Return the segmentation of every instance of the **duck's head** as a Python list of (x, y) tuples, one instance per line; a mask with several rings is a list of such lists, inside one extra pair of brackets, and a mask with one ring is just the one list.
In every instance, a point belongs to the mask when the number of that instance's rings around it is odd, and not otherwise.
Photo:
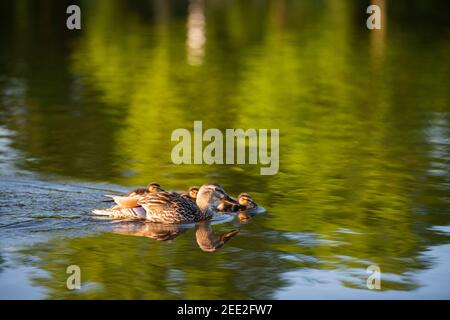
[(154, 193), (163, 191), (158, 183), (153, 182), (149, 184), (148, 187), (147, 186), (149, 192)]
[(256, 204), (250, 195), (246, 193), (241, 193), (238, 197), (238, 201), (240, 206), (247, 208), (253, 208), (257, 206)]
[(225, 203), (232, 204), (238, 204), (237, 201), (230, 197), (223, 189), (219, 184), (215, 183), (209, 183), (204, 185), (199, 189), (197, 194), (196, 203), (200, 209), (205, 212), (206, 211), (216, 211), (218, 207)]
[(189, 197), (195, 200), (196, 200), (199, 189), (198, 187), (194, 186), (192, 187), (190, 187), (188, 191), (189, 195)]

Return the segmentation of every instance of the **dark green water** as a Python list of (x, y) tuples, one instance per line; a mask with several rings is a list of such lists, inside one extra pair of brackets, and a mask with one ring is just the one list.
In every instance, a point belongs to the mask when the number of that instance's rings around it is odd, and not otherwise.
[[(82, 9), (82, 31), (67, 31), (65, 10), (70, 1), (0, 1), (0, 298), (118, 298), (122, 299), (311, 298), (450, 298), (450, 212), (449, 208), (450, 112), (450, 49), (449, 4), (445, 1), (385, 1), (384, 31), (370, 31), (365, 27), (366, 9), (371, 1), (206, 1), (91, 1), (78, 1)], [(168, 189), (181, 189), (216, 180), (232, 195), (245, 191), (268, 210), (245, 223), (219, 217), (206, 229), (213, 237), (237, 228), (242, 231), (216, 252), (204, 252), (197, 243), (197, 229), (169, 230), (174, 239), (163, 241), (153, 239), (162, 232), (147, 226), (95, 219), (89, 212), (105, 205), (99, 202), (105, 192), (121, 191), (156, 180)], [(174, 165), (171, 161), (171, 132), (178, 128), (192, 129), (194, 120), (202, 120), (204, 128), (280, 128), (280, 167), (277, 176), (260, 176), (260, 165)], [(82, 274), (82, 291), (66, 289), (66, 267), (79, 264)], [(366, 267), (378, 264), (382, 274), (381, 290), (368, 290)]]

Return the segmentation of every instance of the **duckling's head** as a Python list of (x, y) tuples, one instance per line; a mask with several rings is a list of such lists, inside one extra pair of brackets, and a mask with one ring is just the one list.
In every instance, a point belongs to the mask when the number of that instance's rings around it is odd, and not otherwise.
[(154, 183), (150, 183), (147, 188), (148, 188), (148, 191), (152, 193), (161, 192), (162, 190), (159, 184), (152, 182)]
[(252, 208), (256, 207), (256, 203), (255, 203), (250, 195), (246, 193), (241, 193), (238, 197), (238, 201), (240, 205), (246, 208)]
[(232, 199), (223, 189), (219, 184), (215, 183), (209, 183), (204, 185), (199, 189), (196, 200), (196, 203), (200, 209), (204, 212), (209, 210), (210, 211), (216, 211), (219, 206), (225, 203), (234, 204), (238, 204), (236, 200)]
[(199, 189), (198, 187), (194, 186), (192, 187), (190, 187), (188, 191), (189, 195), (189, 197), (195, 200), (196, 200)]

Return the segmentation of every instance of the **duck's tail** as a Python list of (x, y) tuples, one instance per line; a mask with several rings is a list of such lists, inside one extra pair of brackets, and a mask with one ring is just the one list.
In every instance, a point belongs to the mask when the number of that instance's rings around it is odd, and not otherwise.
[(121, 196), (109, 195), (105, 195), (105, 197), (113, 198), (112, 199), (113, 201), (122, 208), (134, 208), (140, 206), (137, 204), (138, 198), (139, 197), (127, 196)]
[(137, 219), (139, 220), (146, 219), (146, 214), (145, 209), (141, 207), (129, 208), (122, 208), (118, 206), (114, 206), (110, 208), (103, 210), (93, 210), (92, 213), (96, 215), (108, 217), (112, 219)]

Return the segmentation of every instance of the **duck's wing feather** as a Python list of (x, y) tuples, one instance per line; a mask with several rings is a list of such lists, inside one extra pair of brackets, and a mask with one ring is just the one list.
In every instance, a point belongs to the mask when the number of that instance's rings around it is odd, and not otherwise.
[(130, 208), (122, 208), (118, 206), (114, 206), (110, 208), (102, 210), (96, 210), (92, 211), (95, 215), (104, 216), (113, 219), (124, 219), (141, 220), (146, 218), (146, 212), (142, 207)]
[(151, 193), (143, 196), (138, 199), (137, 203), (144, 208), (147, 214), (147, 220), (154, 222), (169, 223), (186, 223), (198, 221), (202, 219), (202, 215), (196, 204), (175, 192), (161, 191), (163, 192)]

